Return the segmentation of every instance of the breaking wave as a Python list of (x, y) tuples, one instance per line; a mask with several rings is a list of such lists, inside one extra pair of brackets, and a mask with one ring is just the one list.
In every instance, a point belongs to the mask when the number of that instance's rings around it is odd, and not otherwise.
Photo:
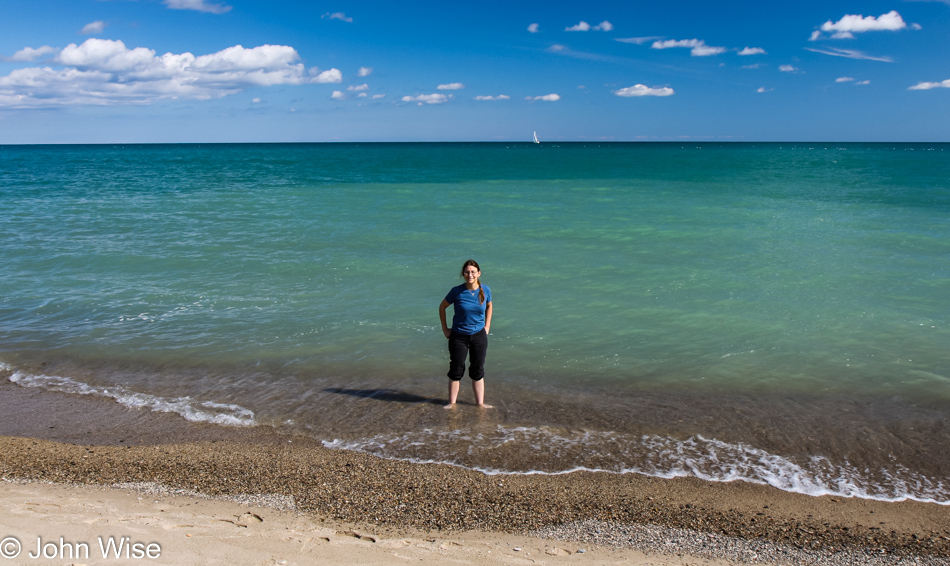
[(95, 386), (67, 377), (30, 373), (18, 370), (0, 361), (0, 371), (12, 372), (8, 377), (10, 382), (26, 387), (41, 388), (47, 390), (73, 394), (88, 395), (110, 398), (123, 405), (132, 408), (142, 408), (157, 412), (166, 412), (175, 413), (192, 422), (201, 422), (232, 426), (254, 426), (258, 424), (252, 411), (238, 405), (196, 400), (188, 396), (169, 398), (133, 391), (121, 386)]
[[(692, 476), (706, 481), (727, 482), (738, 480), (771, 486), (786, 491), (816, 496), (829, 495), (888, 501), (914, 500), (950, 506), (950, 486), (944, 481), (930, 478), (897, 464), (889, 469), (863, 470), (846, 462), (835, 463), (824, 457), (814, 456), (802, 462), (740, 443), (730, 443), (697, 435), (684, 440), (654, 435), (630, 435), (599, 431), (568, 432), (542, 427), (507, 427), (499, 425), (493, 429), (474, 431), (465, 430), (445, 431), (428, 429), (401, 434), (383, 434), (361, 439), (324, 441), (325, 447), (366, 453), (385, 458), (422, 463), (441, 463), (476, 470), (486, 474), (562, 474), (580, 471), (619, 473), (634, 473), (663, 478)], [(505, 465), (485, 466), (482, 462), (500, 461)]]

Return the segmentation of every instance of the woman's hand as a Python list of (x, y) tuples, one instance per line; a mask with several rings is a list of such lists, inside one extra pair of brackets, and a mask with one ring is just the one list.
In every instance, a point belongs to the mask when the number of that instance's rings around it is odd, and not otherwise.
[(446, 310), (449, 305), (449, 303), (443, 299), (439, 307), (439, 314), (442, 328), (445, 338), (450, 338), (451, 332), (447, 325)]

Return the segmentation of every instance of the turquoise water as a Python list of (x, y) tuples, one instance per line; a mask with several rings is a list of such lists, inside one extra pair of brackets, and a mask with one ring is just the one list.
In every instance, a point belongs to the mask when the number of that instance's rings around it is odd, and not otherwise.
[[(2, 372), (17, 383), (115, 398), (121, 402), (227, 424), (269, 426), (322, 438), (328, 445), (394, 457), (450, 462), (495, 473), (592, 469), (761, 481), (800, 492), (950, 501), (950, 457), (944, 454), (950, 398), (950, 145), (934, 144), (388, 144), (79, 146), (0, 146), (0, 323)], [(436, 308), (468, 257), (478, 259), (495, 301), (486, 390), (496, 409), (484, 415), (469, 405), (442, 412), (447, 359)]]

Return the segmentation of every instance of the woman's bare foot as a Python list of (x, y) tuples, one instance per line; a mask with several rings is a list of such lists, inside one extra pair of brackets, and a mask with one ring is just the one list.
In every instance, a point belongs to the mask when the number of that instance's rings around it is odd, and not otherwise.
[(455, 407), (455, 403), (451, 403), (444, 405), (443, 409), (451, 409)]
[(478, 405), (481, 408), (486, 409), (490, 409), (494, 408), (493, 406), (488, 404), (483, 403)]

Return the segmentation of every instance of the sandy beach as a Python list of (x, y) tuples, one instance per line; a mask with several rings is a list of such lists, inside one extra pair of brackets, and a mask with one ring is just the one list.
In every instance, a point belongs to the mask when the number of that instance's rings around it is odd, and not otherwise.
[(124, 537), (144, 552), (149, 542), (161, 546), (161, 563), (328, 564), (413, 562), (640, 564), (812, 563), (821, 564), (950, 564), (950, 508), (933, 504), (806, 496), (741, 482), (711, 483), (690, 478), (662, 479), (632, 474), (574, 473), (559, 475), (490, 475), (445, 465), (408, 463), (326, 448), (310, 439), (283, 435), (262, 428), (242, 429), (187, 423), (177, 416), (130, 409), (106, 401), (4, 385), (0, 390), (0, 495), (4, 501), (3, 536), (17, 537), (23, 551), (40, 557), (15, 563), (41, 563), (44, 543), (53, 554), (65, 549), (59, 542), (89, 542), (89, 560), (50, 559), (49, 563), (104, 563), (97, 538)]
[[(115, 546), (108, 548), (109, 541), (128, 537), (128, 544), (152, 544), (154, 558), (141, 561), (168, 564), (383, 564), (404, 563), (427, 564), (622, 564), (728, 564), (718, 560), (690, 559), (674, 555), (663, 556), (501, 533), (378, 533), (375, 529), (343, 522), (322, 520), (307, 514), (279, 510), (250, 501), (244, 503), (159, 492), (152, 486), (139, 485), (122, 488), (3, 482), (0, 489), (6, 512), (0, 522), (3, 533), (14, 533), (22, 544), (20, 563), (77, 563), (92, 564), (116, 562)], [(106, 547), (109, 558), (102, 558)]]

